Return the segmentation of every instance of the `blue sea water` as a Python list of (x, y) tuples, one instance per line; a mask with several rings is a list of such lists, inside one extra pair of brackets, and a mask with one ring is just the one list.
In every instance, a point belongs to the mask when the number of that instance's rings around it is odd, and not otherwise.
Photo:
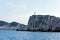
[(58, 32), (30, 32), (24, 31), (20, 31), (8, 30), (0, 30), (0, 40), (60, 40), (60, 33)]

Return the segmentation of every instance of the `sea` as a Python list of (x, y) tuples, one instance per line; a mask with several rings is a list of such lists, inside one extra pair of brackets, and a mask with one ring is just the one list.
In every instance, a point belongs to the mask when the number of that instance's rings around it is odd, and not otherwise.
[(0, 40), (60, 40), (60, 32), (33, 32), (25, 31), (21, 31), (9, 30), (0, 30)]

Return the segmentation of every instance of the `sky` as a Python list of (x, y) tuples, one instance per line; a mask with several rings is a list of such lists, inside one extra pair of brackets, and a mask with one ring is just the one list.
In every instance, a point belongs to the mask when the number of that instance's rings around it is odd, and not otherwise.
[(36, 13), (36, 15), (51, 15), (55, 16), (60, 17), (60, 0), (0, 0), (0, 20), (6, 21), (9, 22), (14, 22), (12, 21), (17, 22), (24, 24), (28, 24), (29, 17), (34, 14), (35, 11)]

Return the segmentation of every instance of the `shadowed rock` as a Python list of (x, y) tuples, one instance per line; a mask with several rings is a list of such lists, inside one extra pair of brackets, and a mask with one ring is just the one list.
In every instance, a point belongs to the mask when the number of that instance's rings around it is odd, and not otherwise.
[[(60, 18), (54, 16), (44, 15), (33, 15), (31, 16), (30, 17), (28, 23), (28, 30), (32, 30), (36, 31), (40, 30), (38, 31), (51, 31), (52, 32), (53, 31), (58, 31), (59, 30), (60, 32)], [(58, 30), (57, 30), (57, 29), (58, 29)]]

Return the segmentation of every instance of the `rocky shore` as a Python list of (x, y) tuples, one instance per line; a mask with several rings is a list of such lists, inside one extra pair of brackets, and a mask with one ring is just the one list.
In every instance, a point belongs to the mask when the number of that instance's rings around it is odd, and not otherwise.
[(60, 32), (60, 18), (58, 17), (47, 15), (34, 15), (30, 16), (30, 17), (28, 21), (28, 24), (26, 25), (20, 23), (14, 22), (9, 23), (4, 21), (0, 21), (0, 28), (1, 30), (4, 29), (2, 30), (6, 29), (11, 30), (24, 31), (36, 31), (49, 32)]

